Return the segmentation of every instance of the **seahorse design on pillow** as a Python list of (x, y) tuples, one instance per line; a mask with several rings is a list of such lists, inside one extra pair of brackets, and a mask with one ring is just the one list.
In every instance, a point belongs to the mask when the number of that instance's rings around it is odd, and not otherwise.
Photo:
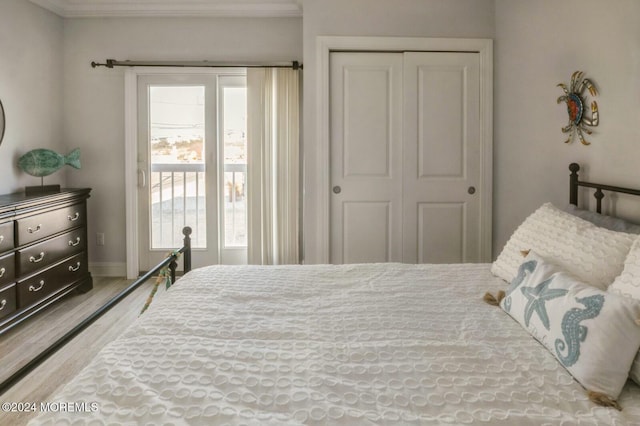
[(519, 268), (516, 276), (507, 288), (506, 293), (504, 300), (504, 310), (508, 313), (510, 312), (511, 304), (511, 293), (522, 284), (527, 275), (533, 272), (537, 266), (537, 260), (530, 260), (521, 264)]
[[(555, 343), (555, 347), (558, 358), (566, 368), (573, 365), (578, 361), (580, 354), (580, 344), (586, 340), (588, 328), (580, 323), (585, 320), (594, 318), (599, 315), (604, 303), (604, 295), (595, 295), (582, 298), (576, 298), (576, 301), (585, 306), (585, 309), (573, 308), (566, 312), (562, 320), (561, 326), (563, 335), (565, 340), (560, 339), (556, 339)], [(566, 356), (562, 353), (566, 351)]]

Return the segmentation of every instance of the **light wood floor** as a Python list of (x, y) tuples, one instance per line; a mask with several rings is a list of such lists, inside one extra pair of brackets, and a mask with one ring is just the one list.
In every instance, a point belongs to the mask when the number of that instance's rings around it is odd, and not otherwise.
[[(94, 356), (100, 349), (124, 331), (137, 317), (148, 296), (154, 282), (152, 278), (104, 315), (83, 332), (34, 370), (25, 378), (0, 397), (1, 402), (48, 402), (51, 395), (80, 371)], [(31, 319), (0, 336), (0, 382), (5, 379), (45, 348), (72, 328), (132, 282), (121, 278), (94, 278), (94, 289), (84, 294), (68, 296)], [(0, 410), (0, 425), (8, 425), (17, 426), (26, 424), (36, 414), (24, 413), (5, 413)]]

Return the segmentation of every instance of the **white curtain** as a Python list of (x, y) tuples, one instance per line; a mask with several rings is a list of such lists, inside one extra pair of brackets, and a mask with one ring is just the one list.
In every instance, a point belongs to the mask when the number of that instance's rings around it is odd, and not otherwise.
[(299, 263), (299, 186), (300, 181), (299, 152), (299, 71), (291, 69), (277, 68), (251, 68), (247, 70), (248, 192), (248, 264), (292, 264)]

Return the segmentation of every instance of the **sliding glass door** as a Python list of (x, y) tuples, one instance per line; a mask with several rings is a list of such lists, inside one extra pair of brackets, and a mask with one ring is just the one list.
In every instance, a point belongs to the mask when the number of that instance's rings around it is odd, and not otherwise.
[(138, 82), (138, 178), (139, 262), (140, 270), (147, 270), (164, 258), (168, 252), (182, 245), (182, 227), (192, 227), (193, 266), (223, 263), (246, 263), (246, 84), (244, 75), (207, 73), (140, 76)]

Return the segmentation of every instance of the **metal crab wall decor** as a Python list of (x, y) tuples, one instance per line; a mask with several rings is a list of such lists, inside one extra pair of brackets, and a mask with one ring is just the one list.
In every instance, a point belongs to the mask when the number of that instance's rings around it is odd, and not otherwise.
[(569, 116), (569, 124), (561, 129), (563, 133), (571, 133), (565, 143), (571, 143), (574, 132), (577, 134), (582, 144), (587, 145), (591, 144), (584, 139), (583, 131), (591, 136), (592, 132), (587, 126), (594, 127), (598, 125), (599, 121), (598, 107), (595, 99), (591, 103), (591, 119), (585, 116), (583, 91), (587, 88), (591, 96), (597, 96), (597, 91), (591, 80), (582, 78), (584, 73), (580, 71), (575, 71), (571, 77), (571, 82), (569, 87), (561, 83), (557, 85), (562, 88), (565, 94), (557, 99), (557, 103), (566, 102)]

